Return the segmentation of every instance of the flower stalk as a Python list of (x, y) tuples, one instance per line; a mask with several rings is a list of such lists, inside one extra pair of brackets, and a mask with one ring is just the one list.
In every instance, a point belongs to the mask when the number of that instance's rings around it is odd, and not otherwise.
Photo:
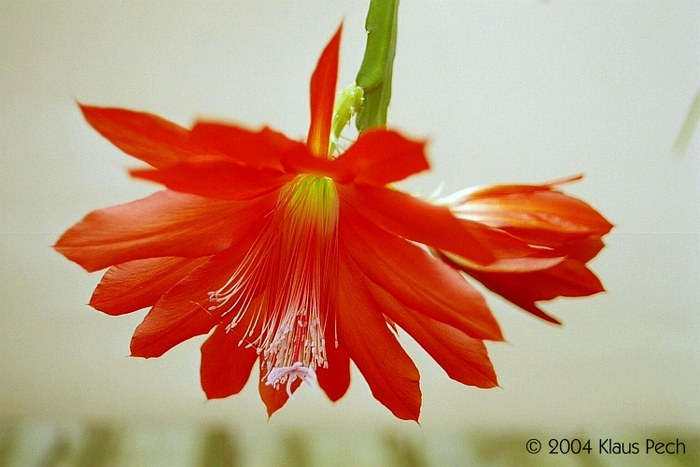
[(399, 0), (371, 0), (365, 24), (367, 35), (367, 42), (363, 60), (356, 78), (356, 84), (364, 91), (364, 101), (356, 117), (356, 129), (361, 133), (369, 129), (378, 127), (382, 128), (386, 126), (388, 106), (391, 98), (391, 90), (393, 70), (393, 64), (396, 48), (398, 12)]

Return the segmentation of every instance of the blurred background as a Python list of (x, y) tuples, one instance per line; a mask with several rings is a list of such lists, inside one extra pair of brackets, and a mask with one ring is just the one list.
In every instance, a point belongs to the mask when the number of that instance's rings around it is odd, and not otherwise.
[(543, 306), (565, 323), (561, 328), (544, 323), (487, 294), (508, 341), (488, 345), (502, 388), (485, 391), (460, 385), (450, 379), (406, 334), (401, 339), (422, 373), (423, 407), (420, 425), (398, 421), (376, 401), (356, 370), (349, 393), (335, 405), (307, 386), (269, 421), (253, 383), (235, 398), (206, 402), (198, 382), (199, 347), (205, 338), (194, 338), (155, 360), (129, 359), (129, 338), (146, 311), (114, 319), (86, 306), (100, 274), (88, 274), (50, 249), (62, 232), (92, 210), (147, 196), (158, 187), (129, 179), (126, 170), (137, 164), (98, 135), (82, 119), (75, 101), (149, 111), (186, 126), (201, 116), (258, 127), (266, 124), (302, 140), (308, 128), (308, 82), (321, 50), (342, 20), (344, 24), (339, 88), (352, 83), (364, 52), (366, 1), (58, 1), (0, 0), (0, 212), (1, 216), (0, 309), (0, 465), (266, 465), (277, 462), (296, 465), (458, 465), (472, 462), (511, 463), (583, 462), (586, 458), (526, 454), (527, 439), (586, 438), (631, 442), (655, 437), (686, 440), (685, 456), (598, 456), (597, 466), (630, 462), (700, 462), (700, 317), (700, 136), (692, 135), (678, 152), (672, 150), (700, 84), (700, 3), (693, 1), (402, 1), (389, 123), (414, 138), (428, 138), (432, 172), (405, 181), (402, 188), (427, 195), (444, 183), (444, 194), (472, 185), (513, 182), (537, 183), (584, 172), (586, 178), (566, 191), (591, 203), (616, 225), (602, 254), (591, 264), (609, 292), (585, 299), (557, 300)]

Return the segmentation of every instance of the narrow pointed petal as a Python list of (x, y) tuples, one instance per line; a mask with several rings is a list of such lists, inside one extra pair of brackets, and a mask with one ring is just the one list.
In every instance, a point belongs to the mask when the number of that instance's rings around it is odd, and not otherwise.
[(271, 169), (258, 169), (254, 167), (244, 166), (237, 163), (219, 158), (195, 163), (183, 163), (160, 170), (140, 169), (129, 171), (132, 176), (161, 184), (172, 190), (220, 200), (241, 201), (259, 197), (276, 190), (292, 178), (294, 174), (287, 174)]
[(203, 149), (189, 141), (189, 131), (160, 117), (151, 114), (123, 109), (80, 105), (80, 109), (88, 123), (103, 136), (124, 152), (139, 159), (155, 167), (167, 167), (202, 153)]
[(211, 308), (209, 293), (227, 281), (248, 250), (255, 235), (251, 233), (229, 249), (213, 257), (194, 270), (165, 293), (149, 312), (142, 323), (138, 326), (132, 338), (131, 346), (132, 356), (151, 357), (160, 356), (175, 345), (194, 336), (208, 333), (221, 319), (224, 310)]
[(288, 139), (285, 135), (266, 127), (258, 131), (253, 131), (236, 126), (215, 122), (202, 121), (195, 124), (191, 131), (191, 141), (197, 145), (207, 149), (214, 153), (226, 155), (239, 164), (260, 169), (264, 168), (283, 171), (282, 161), (285, 157), (306, 149), (302, 143)]
[(573, 259), (568, 259), (558, 265), (546, 270), (519, 274), (510, 274), (494, 273), (464, 269), (464, 271), (479, 281), (490, 290), (500, 295), (525, 310), (542, 319), (560, 325), (560, 321), (546, 313), (537, 306), (535, 302), (553, 299), (559, 297), (579, 297), (592, 295), (604, 291), (603, 287), (599, 279), (587, 268), (583, 262)]
[(165, 292), (190, 273), (194, 269), (204, 263), (209, 257), (195, 258), (162, 257), (136, 260), (114, 266), (107, 270), (94, 292), (90, 301), (92, 307), (107, 314), (114, 316), (132, 312), (155, 304)]
[(339, 185), (338, 191), (356, 210), (371, 218), (376, 224), (402, 237), (442, 250), (452, 252), (477, 265), (502, 270), (529, 270), (550, 267), (564, 259), (546, 250), (531, 247), (513, 236), (502, 231), (474, 222), (455, 218), (446, 206), (437, 206), (401, 192), (382, 187), (367, 185)]
[[(404, 306), (384, 290), (365, 280), (365, 285), (371, 292), (376, 302), (383, 313), (415, 339), (433, 358), (446, 372), (451, 378), (464, 384), (484, 388), (489, 388), (497, 386), (497, 377), (483, 341), (471, 337), (455, 328), (427, 317), (408, 307)], [(360, 278), (360, 273), (355, 275)]]
[(252, 348), (247, 348), (245, 344), (240, 345), (241, 337), (241, 329), (245, 330), (248, 319), (245, 323), (241, 322), (240, 326), (227, 331), (225, 325), (219, 324), (211, 335), (204, 343), (201, 348), (202, 357), (200, 371), (201, 382), (202, 388), (208, 399), (223, 398), (239, 393), (248, 381), (254, 364), (258, 357), (256, 350)]
[[(277, 389), (270, 385), (266, 384), (264, 376), (266, 372), (261, 363), (260, 369), (261, 379), (258, 384), (258, 388), (261, 399), (266, 407), (268, 417), (271, 417), (274, 413), (285, 405), (289, 398), (286, 388), (286, 383)], [(298, 389), (301, 383), (301, 379), (295, 379), (290, 386), (290, 390), (292, 394)]]
[(344, 153), (339, 156), (336, 162), (346, 172), (354, 174), (354, 182), (381, 186), (404, 179), (409, 176), (429, 169), (429, 165), (425, 155), (425, 143), (410, 140), (395, 132), (382, 129), (376, 129), (363, 132), (355, 143)]
[(319, 385), (331, 401), (335, 402), (344, 396), (349, 387), (350, 381), (350, 364), (348, 354), (340, 347), (336, 347), (335, 338), (333, 328), (326, 331), (326, 351), (328, 366), (327, 368), (317, 368), (316, 372)]
[(540, 184), (513, 184), (485, 185), (468, 188), (447, 197), (445, 200), (451, 204), (458, 204), (461, 200), (475, 198), (497, 196), (507, 196), (511, 194), (517, 194), (525, 192), (533, 192), (543, 190), (556, 190), (559, 186), (580, 181), (584, 178), (583, 174), (579, 174)]
[(310, 90), (310, 101), (311, 121), (307, 141), (307, 145), (312, 153), (318, 157), (326, 158), (328, 154), (329, 141), (337, 81), (338, 61), (339, 48), (342, 29), (341, 25), (322, 53), (311, 79)]
[(237, 241), (252, 227), (260, 222), (260, 217), (275, 205), (275, 197), (264, 197), (254, 201), (234, 203), (208, 199), (169, 191), (161, 191), (143, 199), (121, 205), (94, 211), (63, 234), (54, 247), (60, 253), (89, 271), (96, 271), (112, 265), (150, 257), (169, 256), (192, 257), (212, 255), (228, 247)]
[(338, 318), (338, 337), (341, 344), (366, 380), (375, 398), (389, 409), (397, 418), (417, 421), (420, 415), (421, 395), (419, 384), (419, 373), (412, 361), (399, 344), (394, 335), (389, 329), (386, 322), (375, 306), (373, 299), (361, 282), (354, 276), (349, 268), (342, 265), (347, 265), (350, 259), (341, 254), (341, 271), (338, 286), (339, 294), (337, 320)]
[(149, 311), (144, 320), (136, 329), (130, 343), (131, 356), (147, 358), (159, 357), (175, 346), (195, 336), (208, 333), (219, 321), (197, 304), (189, 302), (181, 302), (176, 306), (166, 308), (157, 304)]
[(437, 321), (424, 318), (411, 309), (395, 322), (414, 338), (433, 358), (445, 371), (449, 377), (464, 384), (481, 388), (489, 388), (496, 387), (498, 383), (496, 374), (483, 341), (472, 338), (460, 331)]
[(597, 236), (593, 236), (591, 237), (578, 239), (557, 245), (556, 250), (568, 258), (577, 260), (586, 263), (595, 257), (605, 246), (604, 242)]
[(417, 246), (382, 230), (373, 225), (346, 205), (341, 205), (344, 215), (341, 219), (340, 228), (341, 249), (345, 249), (362, 272), (371, 281), (387, 291), (401, 303), (417, 310), (431, 318), (457, 328), (477, 339), (502, 340), (502, 334), (482, 295), (462, 277), (458, 271), (438, 260)]

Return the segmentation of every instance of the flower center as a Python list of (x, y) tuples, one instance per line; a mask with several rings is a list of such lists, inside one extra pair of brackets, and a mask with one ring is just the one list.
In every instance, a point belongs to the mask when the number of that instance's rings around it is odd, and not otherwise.
[(291, 397), (291, 385), (297, 378), (308, 383), (315, 381), (314, 369), (327, 366), (325, 332), (331, 305), (331, 287), (337, 273), (337, 228), (339, 205), (334, 182), (329, 178), (310, 175), (299, 175), (281, 189), (277, 204), (267, 223), (227, 283), (217, 291), (209, 292), (210, 312), (219, 309), (223, 316), (232, 316), (226, 330), (231, 330), (247, 316), (248, 326), (239, 344), (255, 347), (260, 355), (267, 373), (262, 378), (277, 390), (284, 383)]

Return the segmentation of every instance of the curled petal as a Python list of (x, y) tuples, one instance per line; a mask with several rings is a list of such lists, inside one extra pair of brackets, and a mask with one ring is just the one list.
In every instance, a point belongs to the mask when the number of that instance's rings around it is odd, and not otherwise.
[(456, 219), (447, 207), (434, 205), (400, 192), (382, 187), (366, 185), (339, 185), (338, 190), (341, 196), (358, 211), (366, 215), (383, 228), (405, 238), (442, 250), (451, 252), (476, 265), (497, 270), (530, 270), (550, 267), (564, 259), (553, 252), (540, 248), (533, 248), (510, 234), (476, 222)]
[(103, 136), (124, 152), (137, 158), (155, 167), (167, 167), (204, 153), (203, 149), (189, 140), (189, 131), (160, 117), (151, 114), (123, 109), (80, 105), (81, 110), (88, 123)]
[(109, 268), (95, 290), (89, 304), (96, 309), (110, 315), (119, 315), (132, 312), (155, 304), (165, 292), (186, 276), (194, 269), (204, 263), (209, 257), (195, 258), (161, 257), (163, 258), (150, 258), (123, 263)]
[(510, 185), (496, 186), (478, 189), (459, 195), (451, 205), (451, 210), (457, 217), (482, 223), (509, 232), (531, 244), (555, 247), (574, 239), (606, 235), (613, 226), (588, 204), (554, 189), (554, 184), (545, 185)]
[(168, 191), (161, 191), (143, 199), (121, 205), (94, 211), (63, 234), (54, 247), (58, 252), (90, 271), (96, 271), (112, 265), (145, 258), (164, 256), (194, 257), (211, 255), (223, 250), (235, 242), (253, 226), (260, 222), (260, 216), (274, 207), (275, 197), (265, 197), (247, 202), (231, 203)]
[(249, 319), (239, 323), (240, 327), (235, 327), (227, 331), (226, 326), (222, 324), (218, 325), (212, 334), (204, 343), (201, 348), (202, 357), (200, 371), (201, 385), (208, 399), (223, 398), (239, 393), (248, 381), (254, 364), (258, 357), (256, 350), (245, 345), (241, 345), (242, 333), (241, 329), (245, 330)]
[(391, 411), (397, 418), (417, 421), (420, 413), (421, 395), (419, 384), (419, 373), (412, 361), (398, 343), (395, 336), (389, 329), (386, 322), (376, 308), (373, 299), (361, 282), (353, 275), (347, 265), (350, 259), (341, 254), (341, 260), (346, 266), (340, 268), (338, 307), (338, 336), (340, 343), (347, 352), (367, 381), (374, 397)]
[(514, 184), (492, 185), (486, 185), (467, 188), (444, 198), (443, 201), (447, 204), (456, 205), (468, 198), (473, 198), (497, 196), (505, 196), (525, 192), (531, 192), (543, 190), (554, 190), (559, 186), (580, 181), (584, 178), (583, 174), (578, 174), (553, 181), (535, 185), (531, 184)]

